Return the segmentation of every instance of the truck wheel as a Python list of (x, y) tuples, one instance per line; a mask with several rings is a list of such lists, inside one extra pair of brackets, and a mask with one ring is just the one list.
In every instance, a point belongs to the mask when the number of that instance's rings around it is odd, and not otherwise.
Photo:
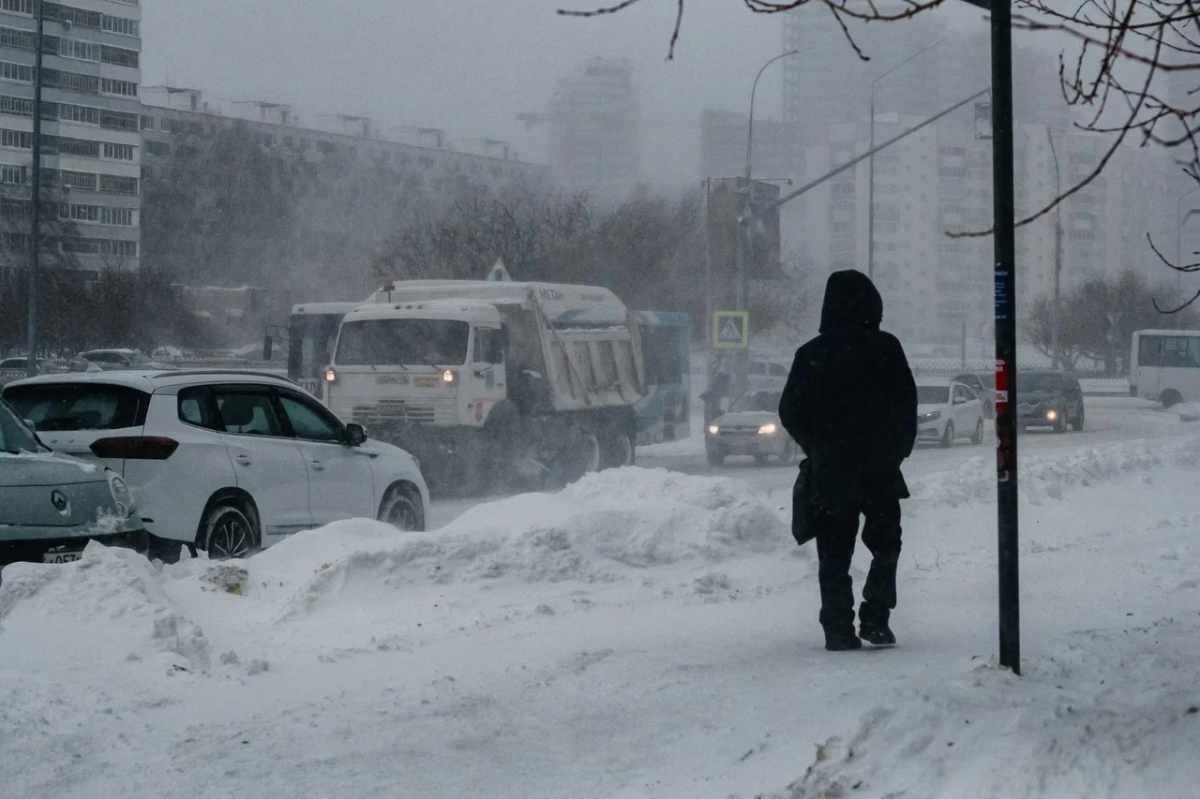
[(636, 451), (634, 441), (627, 433), (613, 432), (606, 439), (604, 448), (602, 468), (619, 468), (633, 465)]
[(1182, 395), (1176, 389), (1168, 389), (1162, 393), (1160, 398), (1163, 406), (1168, 409), (1182, 402)]

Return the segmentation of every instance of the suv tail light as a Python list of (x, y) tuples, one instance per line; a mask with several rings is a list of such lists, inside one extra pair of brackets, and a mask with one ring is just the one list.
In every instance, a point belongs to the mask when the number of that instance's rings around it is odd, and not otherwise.
[(115, 437), (96, 440), (90, 448), (94, 455), (103, 459), (153, 460), (166, 460), (175, 452), (179, 445), (178, 441), (163, 437)]

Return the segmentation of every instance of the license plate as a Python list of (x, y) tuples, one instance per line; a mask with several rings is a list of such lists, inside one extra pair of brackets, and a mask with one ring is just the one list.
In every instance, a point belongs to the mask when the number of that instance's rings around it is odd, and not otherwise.
[(50, 552), (44, 554), (43, 562), (49, 564), (60, 564), (78, 561), (82, 558), (83, 550)]
[(377, 375), (375, 381), (377, 385), (409, 385), (409, 378), (404, 375)]

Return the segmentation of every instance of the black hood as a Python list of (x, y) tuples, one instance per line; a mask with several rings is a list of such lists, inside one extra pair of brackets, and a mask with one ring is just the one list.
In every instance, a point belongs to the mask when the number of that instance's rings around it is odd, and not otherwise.
[(883, 308), (881, 296), (871, 280), (863, 273), (853, 270), (833, 272), (827, 281), (821, 317), (820, 332), (825, 333), (832, 330), (856, 327), (872, 329), (878, 329), (882, 321)]

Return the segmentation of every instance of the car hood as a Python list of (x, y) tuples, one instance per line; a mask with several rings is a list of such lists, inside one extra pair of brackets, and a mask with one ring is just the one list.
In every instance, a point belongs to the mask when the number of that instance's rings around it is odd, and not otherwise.
[(715, 423), (719, 426), (760, 426), (764, 424), (773, 423), (779, 424), (780, 419), (777, 413), (766, 411), (748, 411), (744, 412), (733, 412), (722, 415)]
[(108, 483), (101, 466), (52, 452), (10, 455), (0, 452), (0, 488), (23, 488), (39, 486), (64, 486), (97, 482)]
[(933, 412), (946, 410), (947, 405), (941, 404), (918, 404), (917, 409), (918, 415), (922, 415)]

